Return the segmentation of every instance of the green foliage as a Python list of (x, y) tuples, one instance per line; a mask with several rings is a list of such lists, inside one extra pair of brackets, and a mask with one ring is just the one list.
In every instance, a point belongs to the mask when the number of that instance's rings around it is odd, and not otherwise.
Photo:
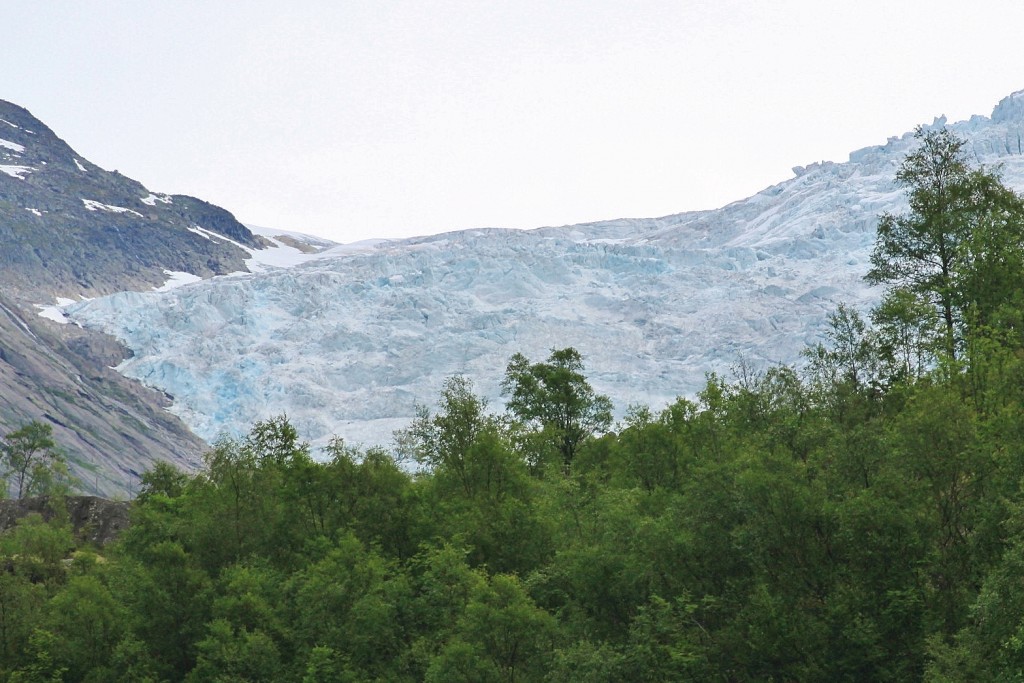
[[(42, 625), (42, 611), (47, 597), (44, 587), (34, 583), (28, 578), (6, 570), (0, 576), (0, 662), (7, 663), (15, 662), (29, 651), (31, 638), (35, 630)], [(0, 665), (1, 673), (7, 665)]]
[[(634, 405), (618, 433), (580, 441), (570, 470), (543, 477), (530, 476), (531, 451), (517, 425), (489, 415), (464, 380), (447, 383), (436, 415), (423, 414), (402, 444), (420, 455), (424, 469), (410, 475), (384, 450), (357, 451), (335, 441), (322, 461), (313, 458), (283, 418), (264, 424), (246, 439), (219, 444), (195, 477), (161, 465), (146, 475), (129, 530), (111, 552), (76, 554), (66, 524), (29, 517), (0, 540), (6, 570), (0, 573), (0, 680), (488, 681), (887, 680), (999, 678), (1020, 665), (1019, 523), (1024, 477), (1024, 406), (1005, 379), (979, 383), (977, 392), (999, 391), (999, 401), (963, 393), (964, 382), (928, 373), (916, 378), (894, 369), (875, 331), (850, 310), (839, 311), (827, 344), (815, 350), (808, 383), (787, 367), (747, 373), (734, 385), (711, 376), (697, 403), (682, 399), (658, 412)], [(1011, 352), (997, 367), (1016, 368)]]
[(24, 577), (33, 582), (51, 585), (58, 585), (63, 581), (65, 574), (62, 563), (74, 546), (70, 527), (57, 518), (47, 524), (39, 514), (31, 514), (19, 520), (12, 530), (0, 537), (0, 555), (4, 558), (7, 570), (15, 575)]
[[(551, 444), (560, 456), (563, 468), (568, 472), (579, 447), (588, 438), (609, 428), (612, 421), (612, 405), (609, 398), (595, 393), (583, 374), (582, 356), (573, 347), (553, 351), (546, 362), (532, 364), (520, 353), (514, 354), (507, 367), (502, 390), (509, 396), (507, 408), (517, 419), (539, 431), (542, 436), (540, 444)], [(538, 460), (543, 459), (543, 450), (533, 456)]]
[(210, 615), (214, 586), (205, 572), (196, 566), (196, 560), (176, 541), (160, 540), (124, 547), (125, 554), (112, 574), (111, 586), (120, 603), (128, 609), (134, 637), (144, 645), (148, 659), (161, 678), (180, 679), (194, 667), (197, 655), (196, 645), (202, 637)]
[(871, 318), (877, 329), (877, 340), (880, 357), (889, 366), (892, 379), (896, 381), (907, 381), (919, 379), (934, 365), (941, 347), (937, 340), (935, 332), (938, 328), (938, 317), (934, 307), (919, 295), (907, 289), (894, 288), (886, 292), (880, 305), (872, 311)]
[(70, 486), (70, 480), (65, 459), (52, 437), (52, 425), (33, 421), (8, 434), (0, 442), (0, 462), (6, 469), (6, 476), (14, 480), (9, 483), (11, 490), (17, 498), (34, 495), (67, 492)]
[[(916, 136), (920, 143), (917, 149), (906, 157), (895, 179), (908, 190), (910, 213), (903, 215), (884, 214), (880, 219), (868, 282), (888, 285), (934, 307), (939, 323), (938, 332), (927, 331), (927, 324), (936, 316), (919, 317), (912, 323), (927, 336), (939, 336), (944, 357), (954, 362), (958, 357), (971, 330), (1015, 320), (1022, 303), (1020, 274), (1024, 265), (1024, 235), (1020, 229), (1024, 218), (1024, 199), (1003, 185), (995, 174), (971, 167), (964, 142), (946, 128), (932, 130), (918, 129)], [(920, 310), (903, 306), (904, 313)]]
[(142, 503), (152, 496), (161, 495), (170, 498), (175, 498), (182, 495), (189, 480), (188, 475), (169, 463), (161, 461), (156, 463), (152, 469), (143, 473), (138, 497)]
[(12, 671), (8, 679), (12, 683), (61, 683), (65, 680), (66, 668), (55, 663), (52, 652), (57, 644), (56, 636), (48, 631), (36, 629), (31, 635), (26, 653), (26, 664)]
[(820, 344), (808, 350), (805, 355), (810, 361), (809, 368), (816, 381), (824, 388), (832, 390), (844, 388), (853, 392), (862, 392), (881, 389), (883, 369), (879, 364), (883, 357), (876, 337), (858, 312), (840, 303), (836, 311), (829, 316), (828, 345)]
[(260, 630), (237, 629), (224, 620), (218, 619), (210, 623), (207, 634), (196, 646), (199, 654), (196, 666), (185, 678), (186, 682), (220, 681), (261, 682), (272, 683), (279, 680), (281, 672), (280, 654), (273, 640)]
[(105, 681), (113, 679), (115, 672), (108, 667), (116, 648), (125, 634), (126, 620), (125, 611), (104, 583), (95, 575), (73, 576), (49, 601), (47, 605), (49, 630), (56, 638), (50, 650), (55, 660), (66, 667), (68, 677), (73, 680)]
[(452, 638), (431, 661), (426, 673), (425, 681), (541, 681), (548, 667), (556, 628), (555, 618), (532, 603), (521, 584), (514, 576), (497, 574), (490, 581), (478, 583), (470, 594), (460, 618), (456, 622)]
[(474, 492), (474, 481), (468, 469), (467, 455), (477, 437), (491, 422), (485, 415), (486, 402), (474, 395), (471, 381), (464, 377), (456, 375), (446, 380), (438, 404), (438, 413), (432, 416), (427, 408), (420, 407), (417, 417), (409, 427), (398, 435), (400, 441), (419, 465), (447, 473), (457, 481), (466, 495), (472, 496)]

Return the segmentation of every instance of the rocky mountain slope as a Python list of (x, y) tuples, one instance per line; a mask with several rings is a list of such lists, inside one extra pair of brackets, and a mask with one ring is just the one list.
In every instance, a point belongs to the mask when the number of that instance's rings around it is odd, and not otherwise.
[(247, 270), (252, 249), (269, 246), (269, 242), (253, 234), (227, 211), (192, 197), (156, 194), (123, 175), (101, 169), (79, 155), (25, 109), (0, 100), (0, 435), (31, 419), (51, 423), (56, 440), (67, 452), (73, 471), (88, 491), (110, 495), (130, 491), (139, 473), (155, 460), (167, 460), (187, 468), (195, 466), (206, 444), (165, 409), (170, 400), (164, 393), (147, 388), (110, 370), (131, 353), (101, 333), (56, 324), (40, 317), (35, 304), (53, 304), (58, 296), (70, 300), (138, 288), (147, 290), (188, 274), (196, 278)]
[[(465, 373), (492, 402), (500, 402), (499, 385), (507, 359), (517, 350), (539, 360), (553, 347), (574, 346), (584, 354), (594, 387), (612, 397), (620, 413), (632, 402), (659, 406), (700, 389), (709, 370), (727, 374), (739, 364), (798, 363), (801, 350), (819, 339), (827, 315), (840, 302), (867, 308), (878, 295), (863, 284), (879, 212), (903, 210), (905, 200), (893, 177), (914, 140), (911, 132), (853, 153), (846, 163), (823, 162), (796, 168), (793, 178), (718, 210), (527, 231), (477, 230), (328, 251), (304, 265), (246, 277), (219, 278), (163, 293), (121, 293), (66, 308), (75, 321), (114, 334), (135, 352), (120, 371), (175, 396), (171, 410), (205, 438), (245, 432), (254, 420), (286, 412), (304, 436), (320, 443), (334, 434), (365, 443), (387, 443), (392, 429), (407, 424), (416, 403), (433, 403), (446, 376)], [(1024, 93), (1002, 100), (991, 115), (952, 125), (980, 162), (1001, 164), (1009, 185), (1024, 190)]]
[(25, 109), (0, 100), (0, 245), (0, 279), (8, 296), (39, 301), (39, 295), (76, 297), (98, 295), (161, 284), (167, 279), (166, 270), (191, 273), (203, 277), (245, 270), (244, 260), (249, 255), (230, 240), (209, 240), (197, 227), (228, 237), (234, 242), (254, 248), (264, 244), (225, 210), (192, 197), (154, 194), (139, 183), (116, 172), (108, 172), (86, 161)]
[(51, 423), (56, 441), (66, 453), (73, 474), (81, 481), (85, 491), (108, 495), (123, 494), (138, 486), (138, 477), (153, 461), (166, 460), (186, 469), (194, 469), (207, 445), (166, 409), (170, 402), (165, 394), (145, 387), (110, 369), (129, 354), (116, 341), (100, 333), (71, 326), (58, 326), (8, 300), (0, 298), (0, 428), (5, 434), (31, 419)]

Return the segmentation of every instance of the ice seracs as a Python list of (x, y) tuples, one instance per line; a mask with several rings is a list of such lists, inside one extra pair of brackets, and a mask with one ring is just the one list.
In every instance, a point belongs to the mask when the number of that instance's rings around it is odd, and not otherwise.
[[(584, 355), (593, 387), (611, 396), (620, 414), (633, 402), (660, 406), (701, 389), (710, 370), (728, 375), (737, 364), (797, 363), (807, 345), (820, 340), (826, 318), (840, 301), (864, 310), (879, 296), (864, 284), (879, 213), (905, 209), (905, 196), (894, 180), (895, 171), (914, 141), (911, 133), (853, 152), (846, 163), (821, 162), (797, 168), (795, 177), (716, 210), (528, 231), (481, 230), (352, 246), (339, 245), (304, 254), (279, 236), (267, 236), (274, 248), (249, 251), (260, 274), (213, 280), (160, 293), (123, 293), (66, 308), (72, 319), (112, 332), (135, 352), (120, 370), (176, 397), (172, 409), (204, 438), (245, 433), (254, 421), (285, 412), (307, 439), (323, 444), (332, 434), (363, 443), (383, 443), (414, 414), (416, 403), (433, 404), (446, 376), (468, 374), (492, 405), (501, 406), (500, 383), (507, 359), (515, 352), (542, 359), (554, 348), (573, 346)], [(952, 124), (982, 164), (1001, 163), (1007, 185), (1024, 190), (1024, 156), (1018, 147), (1024, 116), (1017, 94), (996, 107), (997, 115)], [(197, 226), (194, 230), (210, 239), (225, 239)]]

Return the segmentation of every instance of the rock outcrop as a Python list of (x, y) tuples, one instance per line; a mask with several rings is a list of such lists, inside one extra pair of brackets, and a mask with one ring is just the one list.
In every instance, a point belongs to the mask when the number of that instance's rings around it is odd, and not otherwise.
[(117, 539), (120, 533), (129, 526), (131, 504), (126, 501), (115, 501), (92, 496), (69, 496), (62, 499), (42, 496), (11, 500), (0, 500), (0, 535), (15, 526), (19, 520), (33, 513), (40, 515), (49, 522), (60, 510), (54, 506), (63, 504), (74, 534), (78, 541), (101, 547)]

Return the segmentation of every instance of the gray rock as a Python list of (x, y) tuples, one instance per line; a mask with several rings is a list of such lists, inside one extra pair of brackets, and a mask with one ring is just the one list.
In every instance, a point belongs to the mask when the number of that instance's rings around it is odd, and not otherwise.
[[(116, 501), (90, 496), (67, 496), (63, 501), (73, 533), (78, 541), (101, 547), (117, 539), (120, 533), (129, 526), (131, 503), (124, 501)], [(62, 500), (43, 496), (11, 500), (0, 500), (0, 534), (13, 528), (19, 520), (33, 513), (38, 514), (48, 521), (56, 515), (54, 505), (59, 505)]]

